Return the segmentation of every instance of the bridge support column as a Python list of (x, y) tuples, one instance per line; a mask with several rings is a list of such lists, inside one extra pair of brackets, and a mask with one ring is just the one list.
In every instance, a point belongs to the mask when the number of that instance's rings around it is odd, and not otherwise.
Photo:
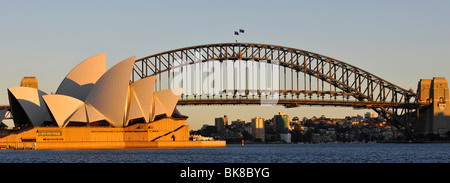
[(432, 79), (421, 79), (418, 84), (418, 103), (432, 104), (428, 107), (424, 108), (419, 111), (419, 119), (417, 123), (416, 130), (417, 134), (423, 134), (421, 135), (432, 134), (438, 134), (442, 137), (448, 136), (447, 132), (450, 131), (450, 104), (449, 89), (447, 80), (443, 77), (435, 77)]

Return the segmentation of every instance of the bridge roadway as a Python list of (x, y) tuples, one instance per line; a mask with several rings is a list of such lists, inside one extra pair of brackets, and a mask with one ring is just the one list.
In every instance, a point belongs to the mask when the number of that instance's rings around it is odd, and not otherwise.
[[(377, 108), (381, 107), (388, 108), (400, 108), (415, 109), (428, 106), (427, 104), (419, 103), (389, 102), (385, 101), (384, 102), (376, 101), (362, 101), (345, 99), (345, 97), (355, 96), (353, 93), (347, 93), (340, 91), (320, 91), (298, 90), (277, 90), (275, 95), (279, 94), (278, 98), (273, 98), (275, 91), (266, 91), (267, 95), (261, 93), (265, 91), (255, 90), (251, 92), (256, 94), (251, 94), (250, 90), (243, 90), (241, 91), (235, 90), (233, 91), (222, 91), (223, 95), (209, 95), (203, 96), (199, 95), (194, 97), (192, 95), (186, 97), (183, 93), (177, 105), (237, 105), (241, 104), (252, 105), (259, 105), (263, 104), (272, 105), (282, 105), (286, 107), (298, 107), (302, 105), (315, 106), (338, 106), (360, 108)], [(224, 93), (234, 93), (233, 97)], [(341, 99), (331, 99), (338, 96), (343, 98)], [(301, 97), (300, 94), (305, 95), (305, 97)], [(317, 99), (312, 99), (317, 97)], [(241, 93), (243, 94), (236, 94)]]
[(244, 100), (240, 99), (198, 99), (196, 100), (192, 99), (187, 100), (179, 100), (178, 105), (237, 105), (241, 104), (254, 105), (265, 105), (263, 104), (272, 105), (282, 105), (289, 108), (292, 107), (298, 107), (302, 105), (319, 106), (338, 106), (360, 108), (384, 107), (397, 108), (404, 108), (415, 109), (419, 106), (423, 106), (422, 104), (412, 103), (390, 102), (376, 102), (366, 101), (368, 102), (360, 101), (354, 101), (332, 100), (319, 100), (297, 99), (278, 99), (280, 100), (272, 99), (248, 99)]

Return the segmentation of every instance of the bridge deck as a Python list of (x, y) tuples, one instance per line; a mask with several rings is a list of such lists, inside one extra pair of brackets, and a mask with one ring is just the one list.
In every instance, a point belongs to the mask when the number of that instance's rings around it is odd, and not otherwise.
[(411, 103), (389, 102), (377, 102), (355, 101), (331, 100), (318, 100), (286, 99), (281, 99), (277, 100), (269, 99), (266, 100), (262, 99), (248, 99), (244, 100), (240, 99), (190, 99), (188, 100), (179, 100), (178, 105), (234, 105), (238, 104), (259, 105), (283, 105), (287, 107), (297, 107), (301, 105), (306, 105), (329, 106), (340, 106), (360, 108), (384, 107), (397, 108), (408, 108), (413, 109), (426, 106), (418, 103)]

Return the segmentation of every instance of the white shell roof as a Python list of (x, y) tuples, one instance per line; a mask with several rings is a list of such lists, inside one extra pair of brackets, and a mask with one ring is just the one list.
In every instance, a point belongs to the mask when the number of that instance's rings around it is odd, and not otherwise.
[(31, 122), (34, 126), (39, 126), (45, 121), (51, 121), (51, 119), (46, 106), (42, 98), (43, 95), (46, 95), (46, 93), (41, 91), (34, 88), (26, 87), (13, 87), (8, 89), (10, 92), (17, 100), (20, 105), (24, 110)]
[(7, 109), (4, 109), (0, 110), (0, 125), (1, 123), (5, 117), (6, 114), (8, 110)]
[(96, 83), (91, 90), (86, 98), (85, 103), (90, 105), (93, 107), (105, 117), (113, 124), (116, 126), (122, 127), (124, 122), (127, 100), (129, 83), (133, 68), (135, 60), (135, 56), (133, 56), (120, 62), (114, 66), (104, 73)]
[(57, 123), (60, 127), (64, 126), (67, 121), (68, 121), (70, 116), (81, 106), (84, 105), (82, 101), (76, 98), (64, 95), (55, 94), (53, 95), (46, 95), (42, 96), (46, 104)]
[(173, 112), (174, 112), (176, 105), (183, 91), (183, 89), (166, 89), (168, 90), (163, 90), (155, 92), (153, 98), (154, 96), (154, 109), (152, 115), (152, 121), (154, 120), (156, 116), (162, 114), (166, 114), (167, 117), (171, 117)]
[(151, 117), (153, 100), (153, 94), (155, 85), (156, 77), (158, 76), (149, 76), (151, 77), (144, 78), (135, 82), (130, 85), (130, 100), (127, 117), (127, 122), (132, 119), (144, 118), (146, 122), (149, 122)]
[(81, 122), (87, 123), (88, 122), (87, 118), (86, 105), (83, 104), (77, 109), (75, 111), (70, 117), (67, 121), (68, 122), (64, 123), (63, 127), (65, 127), (70, 121)]
[[(126, 123), (127, 123), (131, 120), (133, 119), (144, 118), (144, 114), (140, 103), (136, 96), (136, 94), (130, 90), (132, 93), (130, 97), (129, 106), (127, 112), (127, 116)], [(128, 124), (125, 124), (125, 125), (126, 126)], [(147, 120), (146, 121), (147, 123)]]
[(71, 71), (67, 75), (62, 82), (56, 92), (56, 94), (60, 94), (70, 96), (78, 99), (84, 101), (90, 91), (99, 78), (106, 72), (106, 55), (107, 54), (104, 53), (91, 57), (87, 59), (78, 65)]
[(95, 108), (88, 104), (85, 104), (87, 116), (87, 122), (91, 123), (92, 122), (101, 121), (99, 120), (104, 120), (108, 122), (111, 122), (108, 119), (97, 110)]

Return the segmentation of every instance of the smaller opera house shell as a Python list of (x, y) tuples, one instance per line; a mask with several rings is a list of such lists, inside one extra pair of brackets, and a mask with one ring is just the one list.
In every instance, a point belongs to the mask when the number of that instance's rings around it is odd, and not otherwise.
[(183, 91), (182, 89), (171, 89), (154, 92), (156, 76), (147, 77), (130, 84), (130, 79), (135, 61), (135, 57), (128, 58), (118, 63), (106, 71), (106, 54), (100, 54), (87, 59), (74, 68), (63, 80), (55, 94), (47, 94), (37, 89), (28, 87), (18, 87), (8, 88), (8, 95), (15, 127), (23, 132), (9, 135), (0, 139), (0, 143), (13, 142), (31, 142), (37, 148), (43, 149), (62, 148), (115, 148), (138, 147), (166, 147), (219, 146), (224, 146), (225, 142), (221, 141), (200, 143), (189, 140), (189, 127), (186, 123), (187, 116), (181, 115), (176, 109), (176, 104)]

